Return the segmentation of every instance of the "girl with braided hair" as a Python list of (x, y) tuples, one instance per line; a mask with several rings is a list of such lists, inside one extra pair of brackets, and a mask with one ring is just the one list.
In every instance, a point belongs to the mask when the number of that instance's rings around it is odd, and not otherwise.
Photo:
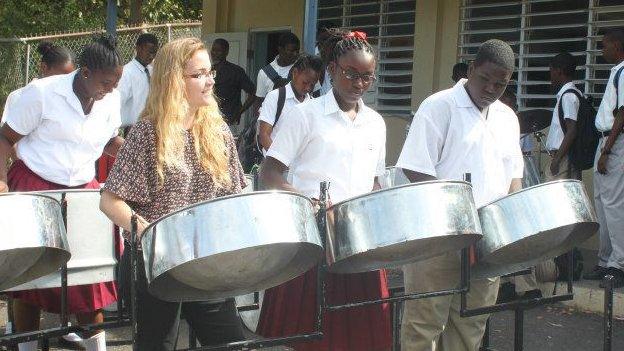
[[(295, 106), (285, 114), (261, 168), (261, 181), (270, 188), (299, 192), (312, 198), (319, 198), (319, 182), (330, 181), (330, 197), (335, 203), (379, 188), (378, 177), (384, 173), (386, 129), (382, 117), (363, 103), (362, 97), (375, 80), (376, 55), (363, 32), (344, 32), (331, 51), (327, 68), (332, 81), (332, 88), (327, 94)], [(390, 315), (387, 303), (323, 313), (323, 340), (292, 345), (296, 350), (367, 351), (381, 351), (391, 349)], [(266, 337), (274, 337), (313, 332), (316, 316), (316, 268), (284, 284), (266, 291), (257, 332)], [(355, 274), (327, 274), (327, 299), (328, 304), (338, 304), (389, 297), (384, 270)], [(289, 175), (287, 181), (282, 176), (287, 170)]]
[[(37, 191), (75, 188), (98, 189), (100, 184), (94, 178), (94, 163), (103, 152), (115, 155), (123, 140), (116, 135), (120, 124), (120, 97), (115, 88), (122, 74), (121, 58), (117, 52), (113, 37), (102, 36), (85, 46), (78, 60), (80, 68), (72, 73), (52, 76), (34, 81), (24, 88), (0, 130), (0, 192), (13, 191)], [(103, 322), (102, 308), (117, 300), (115, 282), (93, 284), (68, 287), (68, 305), (69, 313), (75, 314), (80, 324), (91, 324)], [(17, 332), (25, 332), (39, 329), (40, 310), (60, 313), (60, 288), (15, 291), (10, 294), (14, 299), (15, 328)], [(104, 330), (85, 333), (85, 346), (88, 351), (106, 350)], [(18, 344), (20, 351), (37, 350), (37, 340)], [(7, 173), (7, 159), (15, 146), (19, 160), (14, 161)]]

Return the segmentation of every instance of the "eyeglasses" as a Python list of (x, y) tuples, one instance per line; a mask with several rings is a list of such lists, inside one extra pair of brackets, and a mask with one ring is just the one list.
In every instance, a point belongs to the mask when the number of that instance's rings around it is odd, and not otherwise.
[(183, 76), (187, 78), (200, 79), (204, 80), (207, 79), (209, 77), (215, 80), (217, 73), (215, 70), (211, 70), (206, 72), (201, 72), (193, 74), (186, 74)]
[(361, 79), (363, 83), (367, 84), (370, 83), (374, 82), (377, 78), (373, 75), (367, 74), (363, 74), (356, 72), (345, 70), (340, 64), (336, 63), (341, 70), (341, 71), (345, 78), (349, 80), (354, 81), (358, 79)]

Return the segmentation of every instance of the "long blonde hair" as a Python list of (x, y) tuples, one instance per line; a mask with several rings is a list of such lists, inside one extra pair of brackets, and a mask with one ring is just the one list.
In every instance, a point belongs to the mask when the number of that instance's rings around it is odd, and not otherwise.
[[(144, 109), (140, 118), (150, 121), (154, 126), (156, 133), (157, 170), (160, 184), (164, 182), (164, 167), (175, 167), (179, 165), (184, 151), (185, 136), (184, 123), (189, 107), (187, 103), (184, 76), (184, 67), (196, 52), (207, 49), (199, 38), (183, 38), (168, 43), (161, 48), (154, 59), (154, 67), (150, 82), (150, 92)], [(231, 184), (228, 166), (228, 152), (224, 139), (224, 123), (214, 96), (211, 96), (209, 105), (201, 107), (196, 111), (190, 131), (194, 139), (195, 152), (202, 167), (209, 174), (217, 185), (224, 186)]]

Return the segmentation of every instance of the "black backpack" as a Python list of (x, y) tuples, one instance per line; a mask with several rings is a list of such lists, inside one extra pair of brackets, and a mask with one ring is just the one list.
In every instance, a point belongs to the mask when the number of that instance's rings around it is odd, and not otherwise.
[[(257, 118), (253, 118), (255, 119), (245, 127), (239, 137), (237, 145), (237, 150), (241, 164), (245, 173), (249, 173), (254, 165), (260, 164), (263, 159), (261, 148), (257, 140)], [(279, 88), (277, 107), (273, 128), (277, 124), (285, 103), (286, 89), (284, 86)]]
[(584, 261), (581, 252), (578, 248), (574, 248), (572, 251), (559, 256), (554, 259), (558, 271), (557, 278), (558, 281), (566, 281), (568, 278), (568, 269), (569, 257), (572, 253), (573, 261), (572, 271), (573, 275), (573, 280), (576, 281), (580, 279), (584, 266)]
[(273, 67), (269, 64), (268, 64), (261, 69), (273, 83), (274, 84), (273, 89), (277, 89), (286, 85), (292, 80), (291, 71), (286, 78), (281, 77)]
[[(592, 102), (575, 89), (567, 89), (561, 96), (561, 100), (566, 93), (574, 93), (577, 97), (579, 101), (579, 105), (576, 124), (577, 126), (577, 134), (571, 147), (568, 154), (570, 161), (576, 169), (583, 170), (593, 168), (595, 156), (600, 135), (595, 126), (596, 111), (592, 104)], [(566, 129), (563, 113), (563, 107), (560, 101), (558, 108), (558, 114), (561, 127), (565, 135)]]

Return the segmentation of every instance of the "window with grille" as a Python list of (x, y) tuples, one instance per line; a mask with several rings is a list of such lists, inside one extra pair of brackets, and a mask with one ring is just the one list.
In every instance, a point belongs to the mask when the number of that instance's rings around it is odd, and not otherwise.
[(414, 43), (414, 31), (416, 0), (319, 0), (318, 9), (318, 27), (341, 27), (366, 32), (370, 42), (376, 50), (378, 57), (377, 80), (364, 99), (367, 104), (382, 114), (397, 116), (411, 116), (411, 96)]
[(519, 109), (547, 108), (552, 109), (555, 102), (549, 79), (549, 61), (555, 55), (566, 50), (577, 58), (577, 69), (575, 81), (578, 87), (595, 100), (597, 106), (605, 88), (611, 66), (602, 59), (600, 50), (602, 35), (607, 28), (624, 27), (624, 5), (622, 0), (527, 0), (511, 1), (489, 0), (463, 0), (460, 22), (460, 55), (462, 60), (469, 61), (473, 59), (479, 44), (491, 38), (495, 38), (507, 41), (512, 47), (517, 56), (517, 68), (514, 74), (512, 84), (516, 87)]

